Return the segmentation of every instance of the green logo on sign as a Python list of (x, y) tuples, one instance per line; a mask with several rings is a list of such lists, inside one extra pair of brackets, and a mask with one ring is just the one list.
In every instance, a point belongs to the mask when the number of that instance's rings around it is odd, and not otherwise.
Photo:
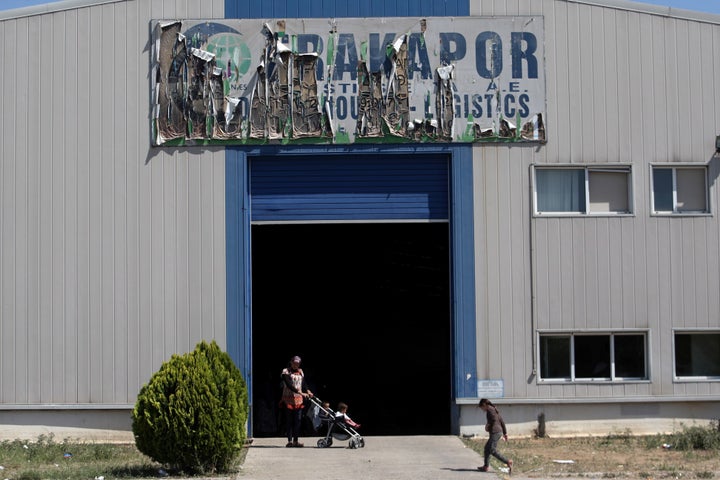
[(225, 72), (225, 76), (230, 82), (232, 89), (238, 88), (241, 79), (249, 70), (252, 62), (250, 50), (242, 39), (240, 34), (228, 33), (220, 33), (209, 38), (205, 49), (216, 55), (216, 64), (219, 68), (223, 68)]

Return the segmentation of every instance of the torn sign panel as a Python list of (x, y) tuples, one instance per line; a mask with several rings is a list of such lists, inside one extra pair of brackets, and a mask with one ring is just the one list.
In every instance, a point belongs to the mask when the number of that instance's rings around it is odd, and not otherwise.
[(203, 139), (208, 137), (208, 115), (212, 98), (211, 80), (212, 74), (215, 68), (215, 56), (208, 52), (193, 48), (188, 59), (188, 90), (187, 99), (189, 104), (187, 109), (188, 119), (188, 135), (190, 139)]
[(250, 138), (257, 139), (261, 139), (267, 137), (267, 113), (268, 109), (267, 94), (267, 74), (263, 63), (257, 68), (257, 78), (252, 91), (250, 116), (249, 120), (250, 128)]
[(268, 99), (267, 108), (268, 124), (268, 138), (272, 140), (279, 140), (289, 135), (290, 121), (290, 78), (292, 54), (288, 51), (282, 51), (277, 54), (274, 62), (270, 64), (270, 71), (267, 77), (268, 87), (266, 91)]
[(187, 48), (185, 38), (181, 33), (182, 24), (177, 21), (158, 27), (158, 31), (156, 74), (157, 87), (155, 97), (156, 101), (154, 118), (156, 123), (155, 141), (158, 145), (174, 139), (186, 138), (187, 123), (185, 115), (185, 91), (187, 79)]
[(379, 71), (370, 73), (365, 62), (358, 63), (358, 84), (359, 88), (358, 97), (358, 116), (355, 133), (356, 137), (373, 138), (383, 136), (382, 123), (382, 117), (384, 102), (382, 94), (382, 72)]
[(439, 125), (439, 136), (444, 139), (452, 139), (453, 135), (454, 119), (455, 106), (454, 102), (453, 79), (454, 65), (447, 65), (437, 69), (436, 109), (440, 121)]
[(409, 102), (408, 65), (407, 35), (404, 35), (393, 43), (392, 64), (392, 72), (388, 83), (383, 116), (387, 130), (393, 135), (402, 137), (406, 135), (409, 122), (410, 107)]
[(153, 84), (155, 141), (157, 145), (219, 141), (237, 143), (293, 142), (315, 143), (366, 142), (545, 142), (545, 125), (540, 125), (545, 112), (543, 17), (524, 17), (402, 18), (386, 19), (373, 18), (244, 20), (210, 20), (156, 21), (153, 32), (155, 49)]
[(292, 118), (293, 138), (318, 137), (322, 135), (322, 115), (319, 108), (318, 87), (316, 71), (317, 55), (313, 54), (295, 55), (292, 64)]

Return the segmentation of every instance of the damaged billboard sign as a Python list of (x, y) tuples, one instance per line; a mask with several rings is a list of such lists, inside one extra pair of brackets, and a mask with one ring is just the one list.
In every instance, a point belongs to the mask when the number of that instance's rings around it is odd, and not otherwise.
[(492, 17), (367, 18), (260, 20), (153, 20), (153, 144), (157, 145), (308, 143), (321, 144), (425, 142), (545, 142), (545, 123), (544, 25), (542, 16)]

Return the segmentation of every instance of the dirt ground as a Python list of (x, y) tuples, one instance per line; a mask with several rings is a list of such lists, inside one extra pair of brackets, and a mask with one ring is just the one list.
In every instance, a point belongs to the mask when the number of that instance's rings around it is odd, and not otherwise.
[[(506, 442), (501, 441), (498, 446), (499, 451), (514, 462), (513, 473), (532, 478), (557, 478), (570, 477), (643, 479), (648, 480), (661, 479), (700, 478), (705, 479), (720, 478), (720, 452), (699, 450), (686, 452), (673, 449), (671, 445), (661, 443), (659, 437), (635, 437), (627, 435), (610, 435), (605, 437), (570, 438), (554, 439), (550, 438), (510, 439)], [(468, 445), (481, 454), (486, 440), (483, 436), (465, 440)], [(496, 471), (500, 471), (503, 466), (493, 458), (490, 466)]]

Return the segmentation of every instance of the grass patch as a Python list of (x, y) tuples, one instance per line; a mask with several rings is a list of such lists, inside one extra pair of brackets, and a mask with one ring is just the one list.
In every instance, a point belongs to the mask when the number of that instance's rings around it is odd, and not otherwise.
[[(498, 449), (505, 457), (513, 459), (513, 472), (535, 478), (556, 478), (569, 477), (644, 479), (677, 478), (715, 478), (720, 476), (720, 439), (715, 440), (720, 434), (716, 421), (707, 426), (682, 427), (679, 431), (667, 435), (635, 436), (628, 430), (597, 437), (553, 438), (512, 438), (507, 442), (499, 442)], [(467, 446), (477, 452), (481, 461), (487, 436), (463, 440)], [(491, 468), (497, 472), (505, 466), (491, 457)]]
[(669, 442), (674, 448), (685, 451), (696, 450), (720, 450), (720, 427), (717, 421), (712, 421), (709, 427), (697, 426), (683, 426), (682, 430), (673, 434)]
[[(0, 442), (0, 479), (25, 480), (46, 480), (92, 479), (103, 476), (106, 480), (118, 479), (158, 478), (163, 467), (138, 451), (134, 444), (111, 444), (78, 442), (65, 439), (59, 442), (54, 439), (53, 435), (42, 435), (32, 442), (17, 440)], [(182, 472), (168, 471), (168, 476), (178, 478), (186, 477)], [(244, 460), (247, 448), (242, 451), (240, 463)]]

